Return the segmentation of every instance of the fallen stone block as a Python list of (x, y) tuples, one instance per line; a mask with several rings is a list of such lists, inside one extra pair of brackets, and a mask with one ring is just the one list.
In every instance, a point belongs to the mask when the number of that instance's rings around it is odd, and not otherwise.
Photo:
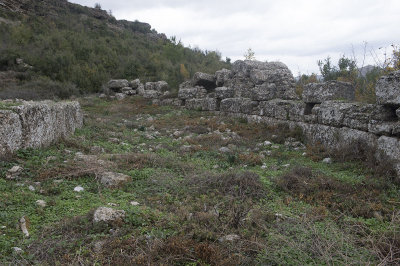
[(382, 76), (377, 82), (375, 91), (376, 95), (376, 99), (378, 104), (398, 106), (400, 106), (400, 70), (391, 73), (385, 76)]
[(311, 83), (304, 86), (302, 97), (303, 101), (307, 103), (321, 103), (325, 101), (338, 100), (342, 100), (353, 101), (355, 98), (355, 90), (352, 84), (347, 82), (333, 81), (330, 81), (322, 83)]

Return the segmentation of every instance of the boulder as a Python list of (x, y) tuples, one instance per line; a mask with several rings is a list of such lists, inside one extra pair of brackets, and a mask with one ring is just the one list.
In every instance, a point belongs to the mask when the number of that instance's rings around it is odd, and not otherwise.
[(0, 110), (0, 158), (10, 153), (19, 149), (23, 145), (23, 141), (22, 137), (23, 135), (23, 130), (19, 115), (10, 110)]
[(160, 93), (163, 92), (169, 91), (169, 86), (167, 82), (163, 81), (159, 81), (155, 82), (147, 82), (145, 85), (145, 90), (154, 90), (160, 92)]
[(378, 104), (398, 106), (400, 106), (400, 70), (388, 74), (387, 76), (382, 76), (377, 82), (375, 91), (376, 95), (376, 99)]
[[(235, 97), (250, 97), (255, 100), (270, 100), (275, 98), (279, 98), (289, 100), (295, 100), (299, 99), (295, 92), (295, 81), (293, 75), (286, 65), (280, 62), (264, 62), (249, 60), (242, 61), (238, 59), (232, 66), (232, 72), (231, 74), (232, 78), (224, 83), (224, 86), (232, 87), (240, 91)], [(254, 87), (257, 88), (247, 95), (243, 87), (248, 91)]]
[(78, 102), (59, 102), (47, 101), (31, 102), (23, 102), (16, 106), (9, 107), (13, 112), (5, 111), (0, 111), (0, 116), (3, 115), (3, 118), (0, 117), (0, 125), (5, 125), (0, 128), (0, 156), (4, 151), (12, 152), (19, 148), (38, 148), (43, 146), (47, 146), (60, 139), (68, 136), (74, 132), (76, 128), (80, 128), (83, 123), (83, 117), (80, 106)]
[(186, 100), (185, 105), (187, 109), (197, 110), (202, 111), (214, 111), (218, 110), (217, 101), (216, 99), (210, 98), (192, 98), (194, 99), (190, 99)]
[(113, 91), (118, 92), (123, 88), (125, 87), (129, 87), (129, 82), (125, 79), (118, 79), (114, 80), (110, 80), (107, 85), (108, 89), (109, 89)]
[(378, 139), (377, 144), (377, 158), (381, 160), (391, 160), (394, 165), (395, 170), (397, 171), (397, 174), (400, 178), (400, 140), (397, 138), (390, 137), (384, 136), (382, 136)]
[(178, 93), (178, 97), (179, 99), (183, 99), (202, 98), (206, 97), (207, 93), (207, 90), (202, 87), (198, 86), (197, 87), (185, 88), (181, 88)]
[(216, 88), (216, 80), (214, 75), (209, 74), (200, 72), (196, 72), (193, 77), (192, 80), (192, 85), (195, 86), (202, 86), (208, 91), (212, 90)]
[(304, 86), (302, 97), (304, 102), (309, 103), (321, 103), (325, 101), (336, 100), (342, 100), (353, 101), (355, 98), (355, 90), (352, 84), (347, 82), (333, 81), (330, 81), (322, 83), (311, 83)]
[(124, 94), (130, 96), (128, 95), (132, 95), (136, 94), (136, 90), (132, 89), (132, 87), (125, 87), (121, 89), (121, 92)]
[(234, 97), (234, 89), (225, 87), (217, 87), (215, 90), (215, 96), (217, 99), (221, 99), (232, 98)]
[(93, 220), (95, 223), (100, 222), (105, 222), (107, 223), (120, 220), (124, 218), (125, 216), (125, 211), (121, 210), (115, 210), (111, 208), (105, 207), (100, 207), (96, 209), (93, 216)]
[(139, 79), (135, 79), (135, 80), (130, 81), (129, 85), (131, 85), (129, 86), (133, 88), (131, 89), (137, 89), (141, 84), (140, 80)]
[(223, 70), (216, 71), (215, 75), (216, 79), (216, 85), (220, 87), (224, 86), (226, 81), (228, 81), (230, 79), (231, 71), (227, 69), (221, 69)]
[(224, 112), (235, 113), (251, 114), (253, 110), (253, 104), (250, 98), (228, 98), (227, 99), (223, 99), (220, 104), (220, 111)]
[(160, 91), (154, 90), (144, 90), (143, 94), (142, 96), (147, 99), (154, 99), (158, 98), (162, 95)]
[(125, 99), (127, 95), (123, 93), (117, 93), (116, 92), (115, 97), (118, 101)]
[(97, 173), (96, 175), (99, 179), (100, 183), (107, 187), (118, 187), (123, 184), (131, 180), (131, 177), (127, 175), (119, 173), (109, 172), (100, 172), (102, 173)]

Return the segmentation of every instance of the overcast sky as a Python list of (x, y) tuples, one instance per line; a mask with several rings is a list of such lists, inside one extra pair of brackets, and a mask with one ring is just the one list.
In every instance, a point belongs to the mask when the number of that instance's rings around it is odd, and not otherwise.
[(242, 59), (248, 47), (253, 49), (257, 60), (268, 61), (280, 61), (288, 65), (294, 74), (318, 72), (317, 60), (331, 56), (335, 63), (341, 55), (351, 56), (355, 54), (358, 58), (360, 66), (362, 62), (364, 41), (368, 43), (366, 55), (366, 64), (372, 64), (378, 61), (370, 55), (376, 53), (382, 61), (385, 46), (390, 54), (390, 44), (400, 44), (400, 0), (241, 0), (199, 0), (195, 1), (175, 0), (72, 0), (69, 1), (92, 7), (98, 2), (104, 10), (111, 10), (116, 19), (137, 20), (150, 23), (152, 27), (160, 33), (165, 33), (168, 37), (175, 36), (183, 42), (185, 46), (198, 47), (203, 50), (217, 50), (221, 53), (223, 58), (228, 57), (233, 60)]

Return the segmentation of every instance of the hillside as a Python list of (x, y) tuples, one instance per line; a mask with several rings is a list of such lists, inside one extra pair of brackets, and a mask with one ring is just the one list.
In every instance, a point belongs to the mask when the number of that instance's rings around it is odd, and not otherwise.
[(147, 23), (118, 20), (104, 10), (85, 7), (62, 0), (45, 0), (41, 1), (17, 0), (1, 0), (0, 5), (0, 81), (0, 98), (14, 97), (31, 98), (43, 98), (55, 96), (65, 98), (73, 94), (99, 91), (103, 83), (111, 78), (126, 78), (130, 79), (139, 78), (145, 81), (166, 80), (172, 88), (177, 88), (180, 83), (197, 71), (212, 72), (224, 67), (228, 69), (230, 65), (221, 60), (219, 53), (187, 48), (173, 38), (169, 39), (163, 34), (158, 33)]

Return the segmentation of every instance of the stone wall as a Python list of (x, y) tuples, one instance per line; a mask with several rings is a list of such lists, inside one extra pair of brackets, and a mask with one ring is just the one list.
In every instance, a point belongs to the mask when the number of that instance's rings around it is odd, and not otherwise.
[(56, 103), (51, 101), (31, 102), (14, 102), (2, 101), (0, 104), (0, 157), (3, 157), (22, 148), (37, 148), (47, 146), (56, 141), (73, 133), (76, 128), (80, 128), (83, 122), (83, 118), (80, 106), (78, 102), (60, 102)]
[[(376, 152), (376, 158), (385, 158), (393, 161), (400, 176), (400, 75), (400, 70), (380, 79), (376, 88), (377, 104), (369, 104), (354, 102), (355, 94), (354, 88), (350, 83), (334, 81), (323, 83), (314, 83), (306, 85), (301, 98), (295, 92), (295, 81), (291, 72), (283, 63), (277, 62), (239, 61), (234, 62), (231, 70), (224, 69), (217, 72), (213, 75), (201, 73), (196, 73), (192, 80), (181, 84), (175, 104), (179, 103), (186, 108), (207, 111), (214, 111), (224, 115), (246, 118), (251, 121), (273, 124), (285, 124), (293, 128), (298, 126), (302, 129), (307, 142), (311, 144), (319, 144), (329, 149), (334, 149), (352, 145), (356, 143), (367, 146)], [(158, 100), (154, 103), (165, 104), (162, 100)]]

